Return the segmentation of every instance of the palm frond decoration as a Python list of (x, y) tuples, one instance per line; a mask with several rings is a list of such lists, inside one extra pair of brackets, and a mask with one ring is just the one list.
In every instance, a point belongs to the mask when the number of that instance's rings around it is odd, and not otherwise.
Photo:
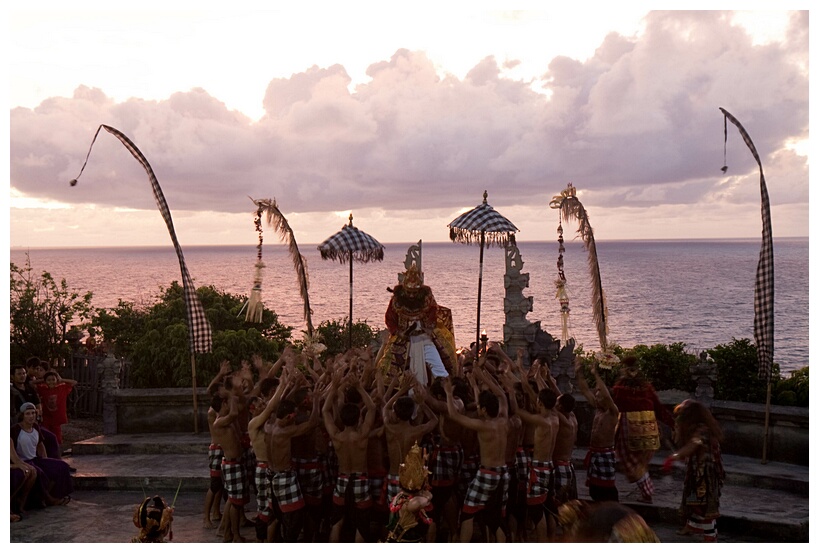
[(576, 190), (570, 182), (567, 187), (549, 203), (552, 209), (559, 209), (562, 219), (568, 222), (574, 219), (579, 223), (578, 234), (581, 238), (588, 253), (588, 266), (592, 291), (592, 305), (593, 317), (600, 343), (601, 350), (605, 353), (608, 349), (607, 335), (608, 331), (608, 314), (594, 237), (593, 231), (586, 210), (576, 195)]
[(309, 282), (306, 258), (301, 254), (293, 231), (286, 218), (280, 210), (275, 199), (267, 199), (255, 200), (251, 199), (261, 213), (265, 215), (267, 223), (278, 233), (282, 241), (287, 244), (293, 263), (296, 272), (299, 289), (304, 305), (304, 315), (307, 326), (308, 338), (313, 337), (314, 329), (312, 321), (312, 311), (309, 300)]

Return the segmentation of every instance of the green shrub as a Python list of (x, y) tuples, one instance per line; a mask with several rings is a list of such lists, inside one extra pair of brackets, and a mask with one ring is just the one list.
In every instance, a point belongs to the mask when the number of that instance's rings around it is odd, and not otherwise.
[[(321, 342), (328, 348), (322, 355), (323, 358), (347, 351), (350, 339), (348, 325), (349, 317), (343, 319), (327, 320), (322, 322), (315, 330), (320, 337)], [(352, 347), (356, 348), (370, 345), (378, 339), (378, 329), (372, 327), (365, 321), (360, 320), (352, 325)]]
[[(129, 359), (131, 366), (129, 374), (130, 383), (134, 388), (186, 387), (192, 384), (191, 360), (183, 289), (175, 280), (168, 288), (162, 290), (154, 305), (140, 308), (131, 303), (120, 301), (114, 310), (99, 309), (91, 324), (99, 330), (105, 341), (113, 345), (115, 354)], [(275, 360), (290, 337), (292, 329), (279, 323), (276, 313), (264, 309), (262, 323), (246, 323), (240, 312), (247, 298), (216, 290), (213, 286), (204, 286), (196, 290), (212, 328), (212, 353), (195, 355), (197, 386), (207, 385), (215, 375), (222, 360), (227, 359), (237, 368), (243, 358), (249, 360), (253, 354), (260, 354), (264, 360)]]
[[(766, 381), (758, 377), (758, 366), (757, 347), (748, 339), (738, 339), (734, 338), (731, 343), (718, 345), (706, 351), (717, 364), (718, 375), (715, 390), (715, 399), (756, 403), (766, 403), (767, 385)], [(773, 386), (779, 379), (779, 365), (774, 363), (771, 377)]]
[(772, 402), (779, 405), (791, 405), (805, 407), (809, 407), (809, 381), (808, 377), (809, 367), (806, 366), (790, 374), (789, 378), (783, 378), (777, 381), (772, 392), (773, 399)]

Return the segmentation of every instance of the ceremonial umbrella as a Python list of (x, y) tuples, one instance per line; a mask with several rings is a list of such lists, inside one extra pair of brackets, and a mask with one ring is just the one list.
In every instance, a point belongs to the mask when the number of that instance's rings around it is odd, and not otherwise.
[(338, 260), (342, 264), (349, 260), (350, 267), (349, 280), (349, 347), (352, 348), (353, 295), (353, 260), (363, 263), (374, 261), (382, 261), (384, 256), (384, 246), (370, 235), (353, 226), (353, 217), (352, 212), (349, 217), (349, 224), (342, 227), (341, 231), (328, 238), (318, 246), (322, 259)]
[(469, 244), (480, 238), (480, 262), (478, 286), (476, 332), (476, 347), (480, 342), (480, 318), (484, 249), (485, 245), (499, 244), (504, 245), (509, 241), (514, 242), (514, 233), (519, 230), (515, 225), (495, 210), (487, 201), (488, 193), (484, 191), (483, 202), (471, 210), (464, 213), (455, 219), (448, 225), (450, 229), (450, 239), (454, 242)]

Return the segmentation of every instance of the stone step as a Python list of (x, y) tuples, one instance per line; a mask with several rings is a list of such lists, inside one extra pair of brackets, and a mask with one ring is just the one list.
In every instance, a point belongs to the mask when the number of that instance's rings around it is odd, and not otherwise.
[(116, 454), (125, 455), (174, 454), (206, 454), (210, 443), (210, 436), (208, 432), (196, 434), (192, 433), (178, 433), (124, 434), (102, 435), (72, 444), (72, 456), (77, 457), (91, 455), (112, 455)]

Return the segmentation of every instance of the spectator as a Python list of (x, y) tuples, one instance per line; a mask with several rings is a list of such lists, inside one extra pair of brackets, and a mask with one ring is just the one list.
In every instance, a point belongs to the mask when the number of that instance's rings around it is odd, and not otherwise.
[(42, 419), (42, 427), (55, 435), (58, 444), (62, 445), (62, 439), (61, 426), (68, 422), (67, 409), (67, 399), (77, 382), (71, 379), (64, 379), (55, 371), (51, 370), (45, 373), (43, 382), (38, 383), (36, 389), (41, 401)]
[(14, 447), (13, 440), (10, 440), (11, 466), (10, 486), (9, 486), (11, 498), (11, 522), (16, 522), (20, 520), (25, 512), (25, 507), (27, 500), (29, 494), (37, 480), (37, 472), (35, 468), (23, 462), (18, 455)]
[(22, 461), (35, 468), (38, 474), (37, 482), (30, 497), (35, 498), (46, 505), (64, 505), (70, 501), (70, 494), (73, 490), (73, 484), (69, 467), (63, 460), (48, 457), (44, 446), (40, 427), (36, 422), (36, 408), (34, 404), (27, 402), (21, 406), (21, 421), (11, 428), (11, 438), (17, 454)]
[[(36, 412), (35, 422), (41, 421), (42, 414), (40, 406), (41, 402), (38, 394), (29, 377), (26, 367), (21, 365), (11, 366), (11, 398), (10, 405), (11, 409), (10, 418), (11, 427), (19, 422), (20, 409), (24, 403), (32, 403), (35, 407)], [(57, 459), (61, 458), (61, 451), (55, 435), (50, 431), (42, 429), (41, 433), (48, 456)], [(40, 367), (39, 358), (33, 357), (26, 361), (26, 366)]]

